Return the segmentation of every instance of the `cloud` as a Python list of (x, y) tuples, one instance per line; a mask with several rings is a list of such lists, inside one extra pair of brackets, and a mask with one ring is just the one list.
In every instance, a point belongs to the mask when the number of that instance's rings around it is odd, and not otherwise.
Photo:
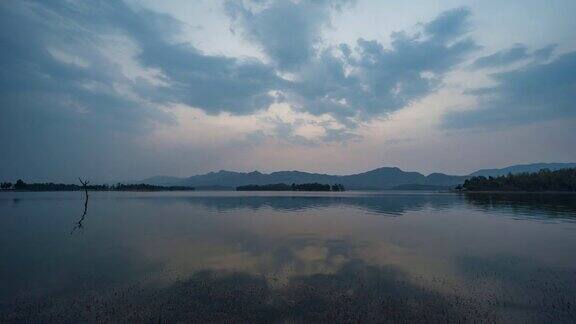
[(363, 137), (345, 128), (325, 128), (325, 133), (321, 139), (325, 142), (346, 142), (352, 140), (359, 140)]
[(413, 35), (405, 32), (397, 32), (393, 34), (390, 48), (375, 40), (358, 39), (354, 50), (345, 44), (323, 50), (295, 77), (296, 81), (291, 84), (292, 88), (287, 91), (287, 99), (294, 105), (313, 114), (329, 114), (340, 120), (346, 127), (352, 127), (359, 121), (365, 121), (400, 109), (438, 89), (446, 73), (458, 66), (469, 54), (478, 48), (474, 41), (465, 37), (467, 19), (470, 14), (467, 9), (461, 8), (445, 12), (429, 23), (425, 24), (422, 31)]
[(291, 71), (300, 68), (311, 60), (315, 55), (315, 47), (321, 40), (321, 28), (330, 23), (330, 15), (332, 10), (338, 10), (345, 1), (328, 1), (324, 0), (318, 1), (305, 0), (301, 1), (291, 1), (274, 0), (270, 1), (252, 1), (249, 6), (241, 1), (226, 1), (226, 12), (236, 23), (247, 39), (259, 45), (267, 55), (279, 69)]
[[(324, 30), (330, 26), (334, 14), (350, 1), (228, 1), (225, 10), (236, 34), (260, 48), (265, 59), (226, 56), (202, 52), (196, 43), (183, 42), (186, 30), (183, 23), (171, 16), (146, 9), (133, 2), (113, 1), (0, 1), (0, 69), (0, 117), (1, 173), (41, 175), (50, 169), (53, 174), (78, 174), (87, 165), (101, 173), (123, 163), (130, 173), (130, 158), (160, 155), (150, 150), (144, 152), (135, 143), (150, 142), (155, 130), (179, 123), (181, 132), (211, 136), (211, 127), (221, 135), (218, 141), (231, 143), (245, 135), (255, 143), (271, 138), (309, 147), (358, 139), (363, 126), (413, 104), (443, 87), (446, 76), (467, 60), (479, 47), (469, 34), (471, 11), (464, 7), (441, 12), (436, 18), (414, 25), (411, 31), (394, 31), (387, 40), (358, 38), (349, 43), (333, 44), (322, 38)], [(480, 68), (502, 68), (514, 63), (514, 70), (491, 74), (496, 86), (470, 91), (482, 104), (477, 110), (452, 114), (447, 124), (451, 127), (520, 123), (542, 118), (573, 116), (574, 78), (568, 71), (573, 68), (573, 53), (553, 57), (555, 44), (530, 52), (525, 45), (520, 44), (479, 59), (473, 64)], [(233, 134), (221, 131), (227, 124), (183, 122), (175, 112), (175, 107), (202, 111), (201, 117), (233, 120), (238, 116), (274, 116), (271, 107), (275, 104), (286, 106), (292, 113), (261, 124), (251, 124)], [(206, 142), (205, 151), (216, 150), (208, 140), (199, 139), (185, 152), (193, 152), (198, 142)], [(304, 116), (302, 121), (291, 120), (289, 116)]]
[(473, 68), (481, 68), (494, 67), (511, 64), (521, 60), (529, 58), (530, 56), (525, 45), (521, 44), (515, 44), (512, 48), (496, 52), (496, 53), (478, 58), (473, 64)]
[(291, 72), (291, 78), (280, 88), (285, 102), (298, 110), (317, 115), (327, 114), (335, 118), (347, 128), (356, 128), (358, 123), (398, 110), (438, 89), (445, 74), (454, 68), (478, 47), (471, 39), (464, 38), (469, 28), (470, 11), (466, 8), (458, 8), (444, 12), (428, 23), (420, 24), (421, 32), (414, 34), (399, 32), (393, 33), (391, 49), (376, 40), (358, 39), (354, 48), (346, 44), (335, 46), (322, 44), (321, 28), (329, 24), (331, 12), (338, 9), (344, 2), (310, 1), (270, 1), (250, 3), (231, 1), (227, 3), (227, 12), (246, 38), (259, 45), (276, 67)]
[[(79, 101), (90, 101), (95, 111), (130, 115), (128, 106), (140, 107), (142, 103), (166, 105), (180, 103), (199, 108), (210, 114), (225, 112), (241, 115), (268, 108), (275, 100), (282, 100), (299, 109), (316, 115), (327, 114), (334, 116), (350, 127), (352, 119), (368, 119), (372, 116), (397, 110), (433, 91), (440, 85), (443, 74), (457, 65), (476, 45), (469, 39), (458, 40), (466, 30), (467, 9), (457, 9), (446, 12), (424, 26), (422, 34), (410, 35), (400, 32), (393, 35), (392, 49), (386, 49), (378, 41), (359, 39), (353, 52), (344, 44), (318, 51), (314, 47), (320, 32), (319, 28), (329, 20), (329, 12), (343, 2), (269, 2), (261, 11), (251, 11), (237, 2), (227, 4), (230, 15), (246, 17), (243, 23), (251, 38), (256, 38), (281, 66), (296, 64), (303, 66), (303, 70), (295, 71), (293, 81), (280, 78), (276, 69), (256, 59), (236, 58), (205, 54), (187, 43), (174, 42), (182, 24), (170, 16), (128, 6), (122, 2), (100, 2), (81, 5), (67, 2), (55, 2), (47, 4), (23, 2), (22, 9), (37, 11), (35, 19), (50, 29), (44, 31), (28, 30), (38, 42), (31, 52), (38, 57), (17, 56), (20, 63), (7, 75), (21, 75), (23, 84), (34, 85), (38, 77), (19, 73), (23, 63), (43, 71), (26, 71), (56, 77), (66, 77), (77, 88), (64, 90), (67, 95), (82, 96)], [(127, 78), (103, 55), (96, 57), (104, 40), (99, 34), (120, 34), (136, 44), (138, 52), (135, 57), (142, 68), (157, 70), (161, 82), (156, 84), (142, 78), (132, 81)], [(48, 43), (58, 51), (72, 48), (71, 52), (98, 62), (87, 67), (57, 61), (47, 50)], [(140, 102), (128, 99), (114, 88), (114, 84), (127, 85), (130, 91), (139, 96)], [(54, 20), (70, 21), (70, 27), (60, 27)], [(95, 82), (98, 87), (77, 86), (78, 84)], [(48, 18), (39, 14), (41, 9), (51, 13)], [(278, 16), (282, 16), (287, 26), (278, 23)], [(29, 28), (45, 28), (31, 22)], [(278, 98), (271, 94), (275, 91), (282, 95)], [(17, 83), (10, 81), (10, 86), (19, 87)], [(16, 50), (20, 46), (9, 45)]]
[(532, 55), (535, 60), (539, 60), (544, 61), (549, 59), (552, 55), (554, 51), (558, 46), (557, 44), (551, 44), (549, 45), (534, 51)]
[(478, 108), (473, 110), (453, 112), (445, 117), (444, 122), (446, 126), (453, 128), (482, 127), (494, 127), (563, 118), (574, 118), (576, 114), (574, 103), (576, 99), (576, 73), (576, 52), (567, 52), (546, 63), (532, 62), (516, 69), (509, 71), (492, 74), (491, 76), (497, 84), (491, 87), (476, 89), (467, 92), (468, 94), (475, 95), (478, 100)]
[(425, 24), (424, 28), (426, 33), (439, 41), (444, 42), (457, 38), (469, 31), (470, 26), (468, 20), (471, 15), (471, 13), (469, 9), (465, 7), (458, 8), (446, 11), (440, 14), (437, 18), (430, 22)]
[[(0, 40), (4, 50), (0, 52), (0, 103), (2, 107), (0, 123), (2, 177), (26, 176), (41, 180), (49, 172), (74, 180), (78, 174), (96, 174), (109, 180), (114, 173), (131, 178), (160, 159), (141, 145), (161, 125), (179, 123), (171, 107), (183, 104), (200, 109), (208, 115), (254, 115), (268, 109), (272, 103), (285, 103), (298, 113), (314, 115), (302, 125), (271, 124), (271, 135), (298, 145), (310, 146), (335, 141), (341, 142), (359, 138), (355, 133), (361, 123), (397, 110), (437, 89), (441, 84), (444, 74), (458, 65), (477, 46), (466, 37), (468, 9), (456, 9), (442, 14), (431, 22), (421, 25), (421, 32), (415, 34), (395, 33), (389, 47), (375, 40), (360, 39), (352, 46), (346, 44), (326, 45), (321, 37), (322, 29), (330, 24), (330, 15), (348, 2), (310, 1), (287, 2), (272, 1), (246, 5), (228, 3), (228, 13), (234, 17), (236, 25), (249, 39), (259, 44), (271, 61), (206, 54), (191, 44), (180, 41), (184, 24), (171, 16), (120, 1), (75, 2), (71, 1), (12, 1), (0, 3)], [(319, 115), (335, 121), (329, 125), (314, 124), (312, 120)], [(311, 137), (299, 135), (296, 130), (315, 128)], [(128, 160), (133, 158), (143, 161), (137, 171)]]
[(159, 104), (182, 103), (199, 108), (210, 114), (217, 114), (224, 111), (241, 115), (267, 108), (275, 99), (268, 93), (280, 86), (282, 80), (278, 78), (272, 68), (254, 59), (243, 59), (214, 55), (207, 55), (188, 43), (182, 43), (175, 40), (183, 28), (181, 22), (168, 15), (154, 12), (138, 7), (131, 7), (120, 1), (84, 5), (81, 9), (70, 4), (70, 19), (86, 24), (91, 29), (120, 33), (136, 43), (139, 52), (136, 56), (137, 61), (145, 68), (153, 68), (159, 70), (164, 81), (162, 86), (153, 85), (143, 79), (133, 87), (142, 97)]
[(528, 48), (522, 44), (517, 44), (510, 48), (499, 51), (490, 55), (478, 58), (472, 65), (472, 67), (478, 69), (508, 66), (511, 64), (524, 60), (532, 59), (543, 60), (547, 60), (552, 54), (556, 46), (555, 44), (549, 45), (537, 50), (532, 53), (528, 53)]
[[(77, 175), (97, 174), (108, 179), (112, 172), (127, 178), (133, 177), (133, 169), (127, 170), (127, 159), (146, 156), (143, 160), (153, 158), (137, 144), (150, 134), (155, 125), (176, 123), (175, 117), (166, 107), (176, 102), (199, 107), (211, 115), (226, 111), (234, 114), (248, 114), (257, 110), (267, 108), (274, 99), (269, 93), (280, 81), (271, 67), (255, 60), (206, 55), (188, 44), (179, 43), (175, 40), (182, 28), (181, 23), (170, 16), (157, 13), (119, 1), (74, 2), (66, 1), (10, 1), (0, 3), (0, 39), (3, 49), (0, 53), (0, 101), (1, 111), (0, 126), (1, 166), (0, 177), (29, 177), (37, 180), (44, 178), (48, 171), (74, 180)], [(155, 70), (151, 78), (128, 76), (123, 62), (119, 61), (118, 52), (128, 52), (127, 57), (141, 75)]]
[[(0, 62), (3, 71), (0, 81), (2, 99), (10, 102), (5, 109), (18, 111), (18, 106), (36, 105), (37, 113), (42, 114), (65, 112), (67, 117), (71, 111), (80, 114), (89, 114), (93, 118), (104, 118), (113, 124), (122, 121), (131, 123), (149, 117), (160, 119), (169, 117), (133, 98), (116, 88), (116, 84), (130, 85), (131, 81), (122, 74), (117, 64), (106, 57), (102, 49), (102, 41), (94, 30), (83, 30), (76, 25), (76, 21), (58, 11), (64, 9), (55, 3), (53, 7), (45, 7), (40, 4), (22, 1), (17, 3), (3, 4), (0, 9), (2, 34), (0, 34), (1, 40), (6, 49), (0, 53)], [(16, 29), (21, 32), (17, 33), (8, 32)]]
[(134, 153), (132, 140), (146, 133), (150, 128), (150, 122), (169, 123), (174, 122), (171, 115), (132, 95), (129, 90), (133, 82), (120, 72), (122, 67), (107, 57), (99, 30), (90, 29), (80, 20), (75, 19), (76, 8), (63, 2), (49, 2), (10, 1), (0, 3), (0, 43), (3, 49), (0, 53), (0, 145), (3, 151), (0, 155), (0, 177), (30, 177), (41, 180), (49, 169), (53, 173), (73, 176), (98, 173), (104, 174), (111, 165), (124, 159), (124, 154)]

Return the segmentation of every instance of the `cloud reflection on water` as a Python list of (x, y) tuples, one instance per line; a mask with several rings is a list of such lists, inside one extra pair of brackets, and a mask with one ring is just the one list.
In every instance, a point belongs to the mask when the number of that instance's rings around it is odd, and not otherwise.
[[(99, 316), (99, 321), (177, 321), (186, 319), (202, 321), (368, 321), (384, 318), (399, 321), (461, 321), (480, 319), (505, 320), (520, 314), (524, 320), (570, 321), (575, 314), (570, 305), (576, 305), (576, 289), (564, 284), (574, 273), (574, 258), (567, 246), (574, 245), (572, 218), (576, 209), (568, 196), (544, 195), (467, 195), (424, 193), (383, 193), (293, 196), (272, 194), (198, 193), (189, 194), (141, 193), (94, 193), (90, 202), (90, 228), (82, 235), (64, 235), (77, 214), (78, 200), (64, 193), (18, 194), (19, 204), (0, 203), (7, 216), (0, 219), (1, 258), (7, 266), (0, 271), (0, 279), (6, 289), (0, 296), (0, 321), (30, 320), (37, 321), (89, 321)], [(547, 311), (554, 307), (558, 308), (550, 318)]]

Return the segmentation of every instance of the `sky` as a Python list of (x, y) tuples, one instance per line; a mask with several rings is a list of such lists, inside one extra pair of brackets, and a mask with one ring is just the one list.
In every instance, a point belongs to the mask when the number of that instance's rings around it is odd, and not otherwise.
[(72, 182), (80, 176), (96, 182), (129, 181), (157, 175), (188, 176), (221, 170), (266, 172), (292, 170), (338, 174), (351, 174), (385, 166), (396, 166), (409, 171), (467, 174), (478, 169), (536, 162), (576, 162), (576, 19), (576, 0), (479, 1), (275, 0), (200, 0), (50, 1), (4, 0), (0, 4), (0, 180)]

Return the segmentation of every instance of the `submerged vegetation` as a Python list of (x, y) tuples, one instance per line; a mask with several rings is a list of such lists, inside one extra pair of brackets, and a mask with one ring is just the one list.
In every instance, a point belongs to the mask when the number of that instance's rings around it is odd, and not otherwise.
[(235, 187), (237, 191), (337, 191), (335, 192), (345, 191), (343, 184), (332, 184), (334, 185), (315, 183), (310, 183), (298, 184), (294, 183), (290, 185), (283, 183), (277, 183), (279, 184), (256, 185), (248, 185)]
[(1, 183), (0, 188), (4, 190), (29, 191), (78, 191), (82, 190), (99, 191), (191, 191), (196, 189), (194, 187), (180, 186), (162, 186), (146, 184), (126, 184), (118, 183), (114, 185), (109, 185), (105, 184), (99, 185), (81, 185), (57, 183), (26, 183), (22, 180), (18, 180), (16, 183), (6, 182)]
[(463, 185), (456, 187), (457, 190), (475, 191), (576, 191), (576, 168), (572, 168), (553, 171), (547, 169), (543, 169), (538, 172), (532, 173), (509, 174), (505, 176), (491, 177), (486, 178), (485, 176), (473, 177), (465, 181)]

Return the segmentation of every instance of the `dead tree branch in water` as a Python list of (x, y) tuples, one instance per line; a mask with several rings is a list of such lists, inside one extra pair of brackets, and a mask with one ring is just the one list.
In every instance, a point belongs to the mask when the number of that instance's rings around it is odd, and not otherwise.
[(84, 189), (85, 193), (85, 198), (83, 214), (82, 215), (76, 224), (71, 233), (71, 234), (75, 232), (74, 231), (78, 229), (82, 229), (83, 224), (81, 223), (83, 222), (85, 218), (87, 213), (88, 199), (89, 198), (87, 185), (89, 184), (89, 181), (84, 181), (80, 178), (78, 178)]
[(83, 187), (85, 191), (86, 200), (87, 202), (88, 196), (88, 190), (87, 186), (89, 183), (89, 181), (83, 181), (80, 177), (78, 178)]

